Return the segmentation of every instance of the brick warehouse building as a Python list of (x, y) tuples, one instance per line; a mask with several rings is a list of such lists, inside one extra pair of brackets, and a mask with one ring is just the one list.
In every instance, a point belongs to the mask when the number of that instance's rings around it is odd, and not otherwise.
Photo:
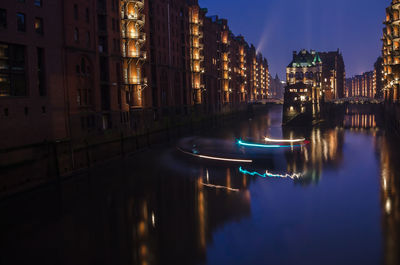
[(38, 142), (47, 139), (63, 138), (67, 136), (65, 105), (65, 90), (64, 81), (66, 76), (64, 72), (64, 59), (62, 47), (64, 38), (62, 28), (63, 24), (62, 17), (63, 6), (61, 1), (57, 0), (46, 2), (36, 0), (26, 1), (0, 1), (0, 117), (1, 123), (0, 130), (1, 140), (0, 147), (25, 145)]
[(69, 138), (78, 140), (108, 132), (118, 132), (136, 129), (136, 113), (140, 114), (144, 109), (155, 113), (149, 117), (156, 119), (163, 109), (175, 109), (177, 114), (187, 113), (191, 106), (199, 105), (212, 112), (221, 110), (223, 106), (260, 99), (268, 94), (268, 62), (240, 36), (236, 37), (229, 29), (227, 20), (207, 16), (207, 10), (199, 7), (197, 1), (179, 0), (52, 0), (14, 0), (0, 2), (0, 117), (2, 124), (0, 131), (3, 136), (0, 148), (25, 145), (50, 140)]
[(384, 22), (385, 27), (383, 30), (383, 34), (382, 38), (383, 44), (382, 50), (383, 68), (383, 94), (385, 101), (390, 102), (398, 102), (400, 98), (399, 87), (400, 89), (400, 42), (399, 38), (400, 34), (400, 26), (398, 22), (400, 18), (400, 0), (392, 0), (390, 6), (386, 8), (386, 18)]
[(349, 97), (362, 97), (375, 98), (376, 96), (376, 91), (377, 91), (375, 83), (375, 76), (374, 71), (369, 71), (371, 72), (366, 72), (360, 75), (357, 75), (353, 77), (346, 80), (346, 96)]

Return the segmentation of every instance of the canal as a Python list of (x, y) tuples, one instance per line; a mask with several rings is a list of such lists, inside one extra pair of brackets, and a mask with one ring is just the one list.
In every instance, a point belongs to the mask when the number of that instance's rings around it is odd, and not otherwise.
[(399, 142), (382, 128), (378, 128), (375, 115), (353, 112), (345, 117), (340, 124), (326, 124), (317, 128), (281, 128), (282, 107), (274, 106), (264, 113), (234, 121), (219, 128), (211, 128), (190, 139), (196, 149), (208, 145), (223, 152), (228, 143), (240, 139), (261, 139), (266, 136), (273, 138), (305, 138), (311, 142), (304, 146), (272, 149), (255, 164), (211, 161), (190, 156), (175, 149), (180, 140), (173, 144), (154, 146), (150, 149), (135, 153), (120, 161), (111, 161), (67, 180), (57, 187), (48, 187), (0, 201), (0, 264), (243, 264), (400, 264), (400, 258), (400, 163)]

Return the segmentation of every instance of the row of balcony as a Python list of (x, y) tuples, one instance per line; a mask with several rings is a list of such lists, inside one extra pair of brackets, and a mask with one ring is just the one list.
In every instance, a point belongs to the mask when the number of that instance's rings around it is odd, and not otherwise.
[(196, 61), (204, 61), (204, 56), (200, 55), (201, 56), (191, 56), (191, 60)]
[(144, 6), (144, 0), (122, 0), (123, 2), (127, 4), (130, 3), (136, 4), (139, 5)]
[(198, 25), (202, 26), (203, 24), (203, 20), (199, 19), (190, 19), (190, 24), (197, 25)]
[(204, 44), (200, 43), (195, 44), (193, 43), (192, 42), (191, 48), (199, 49), (200, 50), (204, 49)]
[(193, 67), (192, 65), (191, 70), (193, 73), (204, 73), (205, 69), (202, 67)]
[(203, 84), (192, 84), (192, 88), (195, 89), (205, 89), (205, 85)]
[(140, 44), (140, 42), (145, 42), (146, 40), (146, 33), (140, 32), (139, 33), (135, 32), (122, 30), (122, 38), (129, 39), (137, 40)]
[(124, 12), (122, 12), (121, 17), (122, 20), (128, 20), (136, 22), (141, 26), (145, 24), (145, 15), (143, 14), (135, 14), (137, 13), (131, 14), (127, 14)]
[(196, 32), (190, 31), (190, 35), (193, 37), (198, 37), (196, 38), (202, 39), (204, 35), (203, 36), (203, 32)]
[(122, 54), (123, 57), (128, 58), (142, 59), (145, 60), (147, 59), (147, 53), (145, 52), (139, 51), (141, 52), (135, 51), (123, 51)]
[(147, 78), (133, 78), (125, 77), (124, 80), (125, 84), (130, 85), (147, 85)]

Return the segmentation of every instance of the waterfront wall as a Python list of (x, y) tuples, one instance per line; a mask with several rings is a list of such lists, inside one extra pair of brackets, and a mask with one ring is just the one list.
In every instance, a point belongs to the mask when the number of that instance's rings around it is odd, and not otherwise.
[(389, 103), (386, 102), (384, 105), (384, 119), (386, 128), (394, 133), (398, 136), (400, 136), (400, 106), (399, 104)]
[(55, 184), (70, 176), (97, 164), (114, 159), (119, 159), (128, 155), (159, 144), (171, 142), (186, 135), (193, 135), (209, 131), (241, 118), (269, 108), (264, 105), (254, 105), (243, 104), (239, 105), (227, 105), (214, 112), (199, 108), (191, 108), (186, 114), (182, 113), (176, 114), (174, 109), (156, 110), (160, 115), (156, 120), (148, 117), (155, 113), (150, 109), (135, 113), (138, 129), (134, 131), (122, 131), (118, 134), (112, 134), (75, 140), (71, 139), (60, 141), (49, 141), (23, 146), (0, 150), (0, 198), (47, 184)]

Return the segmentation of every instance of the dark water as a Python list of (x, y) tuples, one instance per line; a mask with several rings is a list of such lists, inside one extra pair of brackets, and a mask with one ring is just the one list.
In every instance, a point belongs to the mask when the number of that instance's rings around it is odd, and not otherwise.
[[(50, 188), (13, 198), (0, 203), (0, 264), (234, 264), (400, 264), (400, 197), (399, 192), (400, 164), (399, 143), (382, 129), (377, 129), (374, 115), (357, 113), (345, 117), (340, 126), (329, 126), (322, 128), (284, 129), (280, 128), (281, 108), (275, 107), (267, 113), (248, 120), (239, 120), (222, 128), (210, 128), (205, 136), (209, 139), (261, 138), (267, 135), (277, 138), (286, 137), (305, 137), (312, 142), (305, 147), (271, 151), (267, 158), (254, 164), (221, 164), (191, 159), (177, 152), (174, 145), (156, 147), (133, 155), (123, 161), (115, 161), (68, 180), (59, 188)], [(266, 172), (282, 175), (297, 173), (298, 179), (261, 177)]]

